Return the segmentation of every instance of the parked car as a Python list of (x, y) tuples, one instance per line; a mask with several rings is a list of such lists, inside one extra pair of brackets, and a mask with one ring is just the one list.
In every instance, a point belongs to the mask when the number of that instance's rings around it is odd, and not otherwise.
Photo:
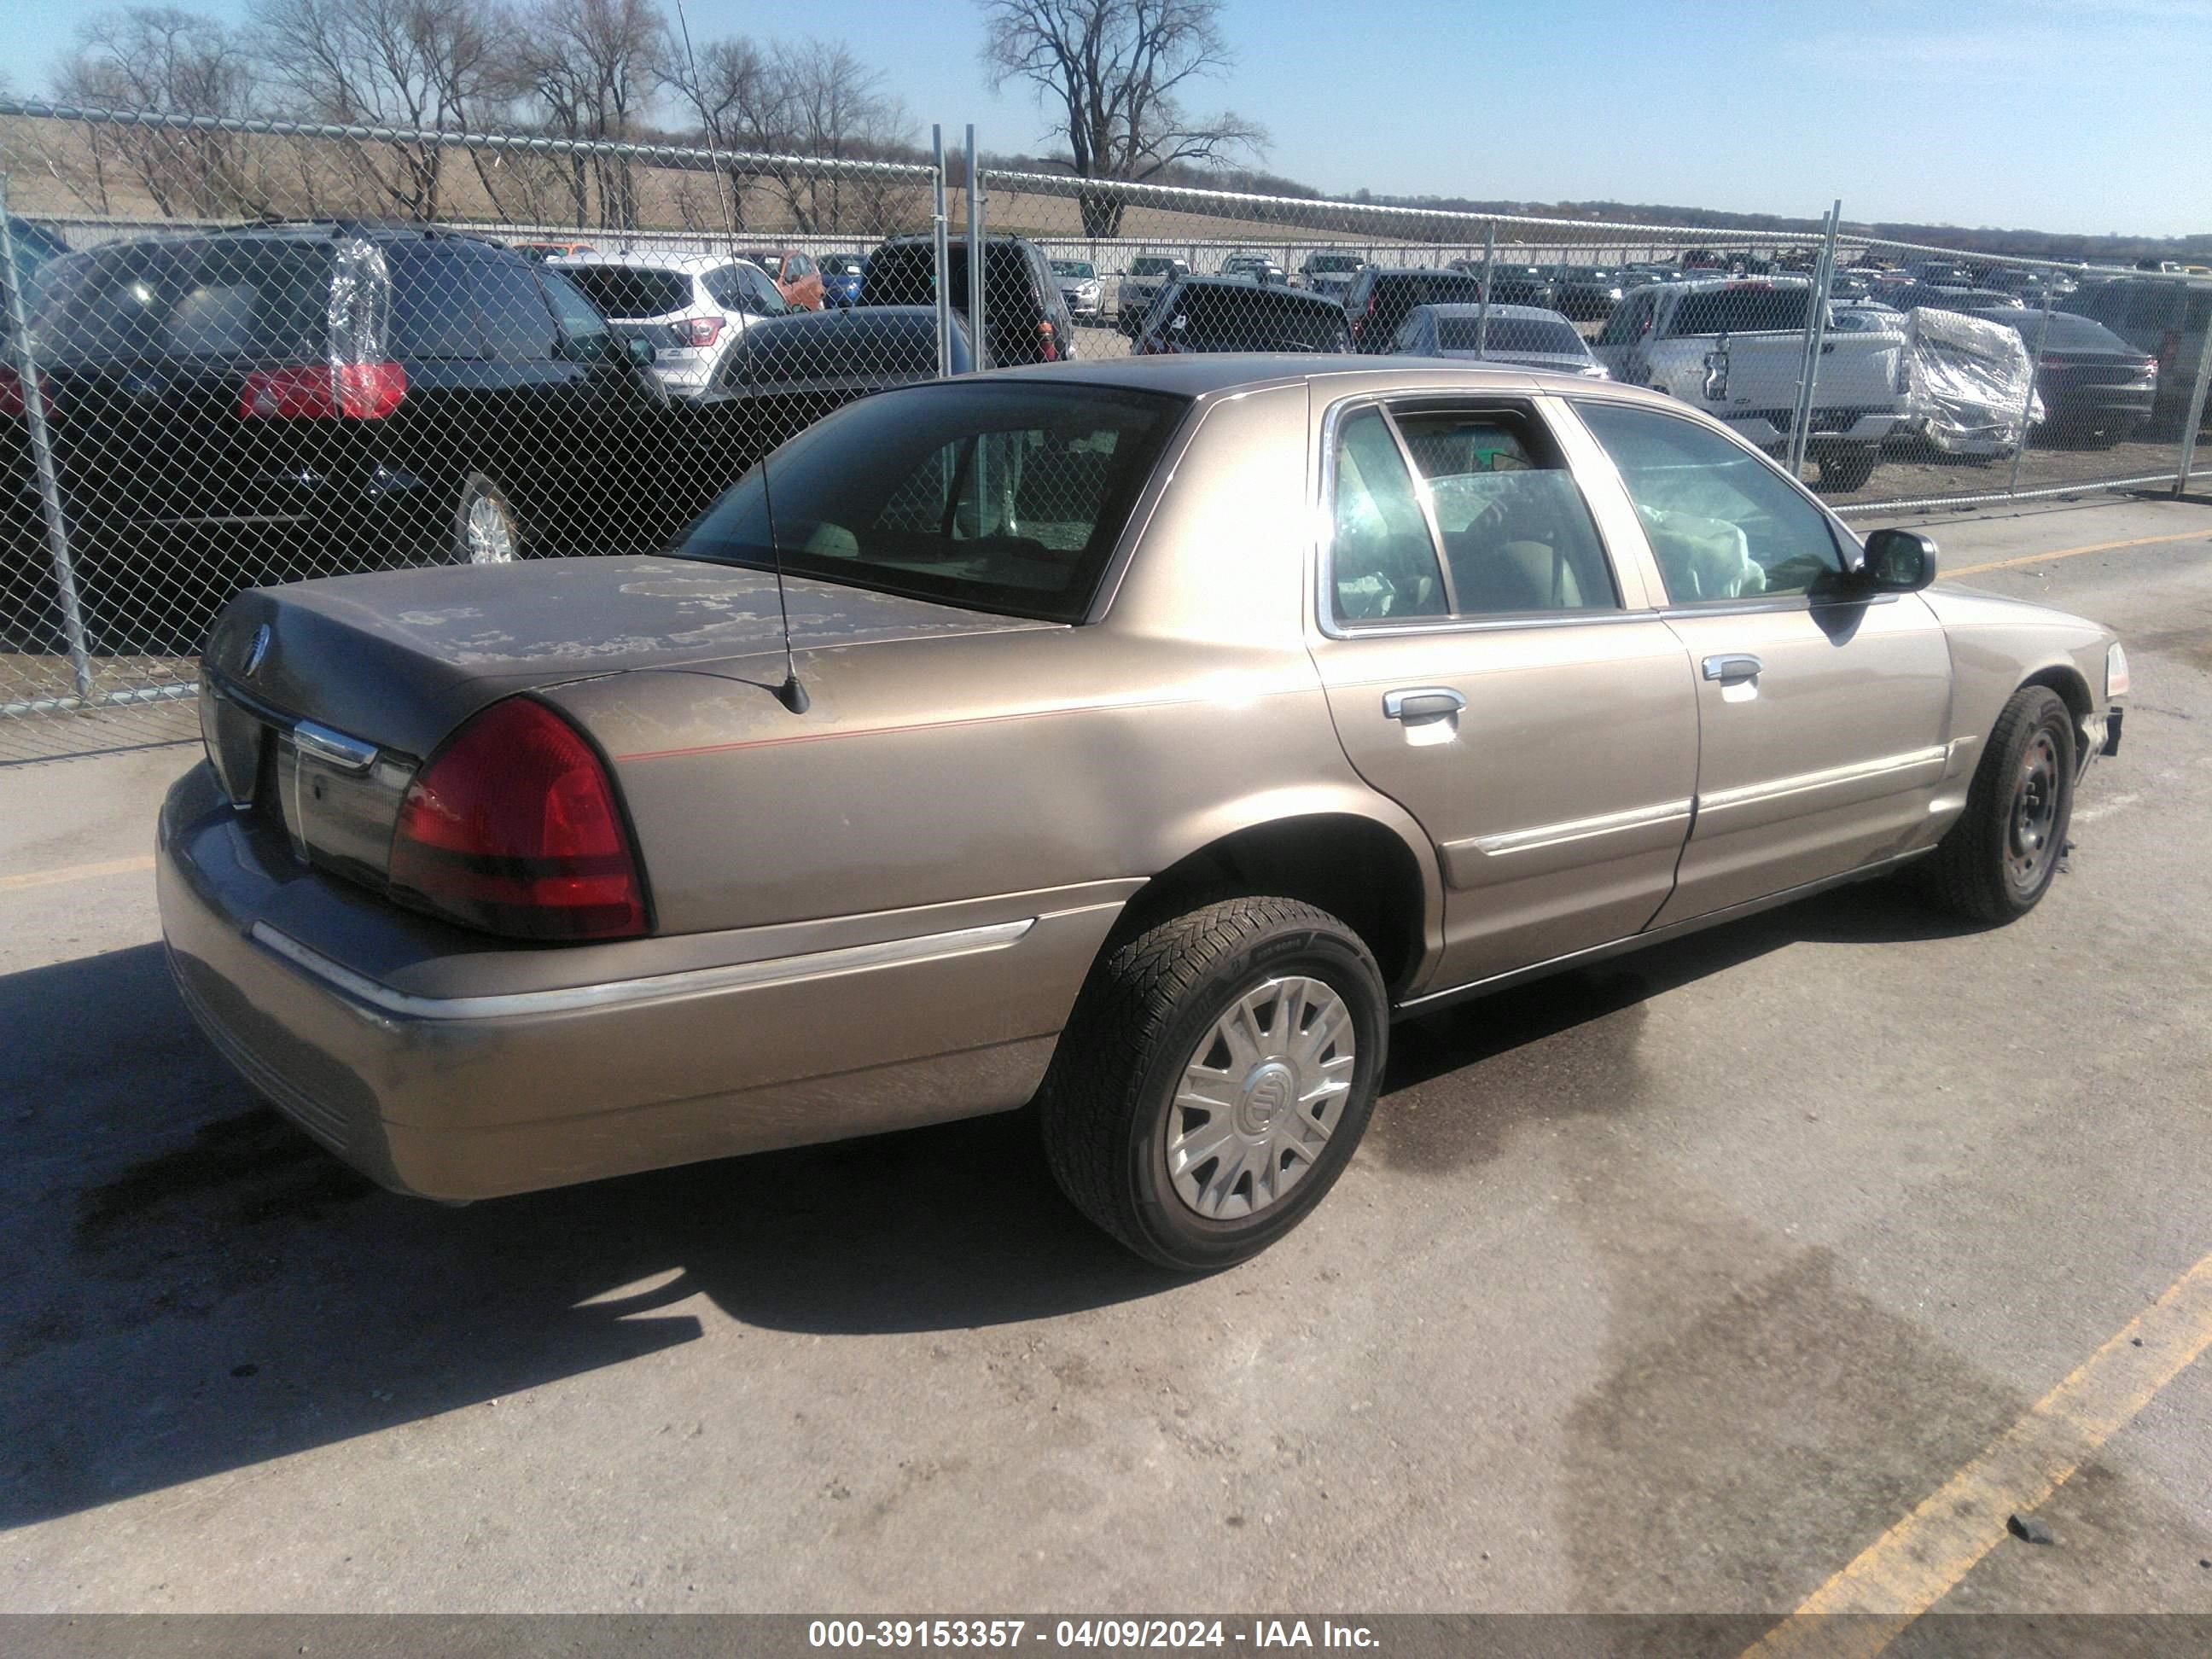
[(1847, 271), (1839, 271), (1832, 276), (1829, 290), (1831, 299), (1838, 302), (1863, 301), (1869, 297), (1869, 285), (1865, 280)]
[(1282, 266), (1266, 255), (1250, 252), (1237, 252), (1225, 257), (1218, 273), (1225, 276), (1240, 276), (1263, 283), (1287, 283), (1287, 274)]
[[(35, 307), (40, 271), (70, 253), (67, 244), (58, 234), (32, 222), (10, 215), (7, 222), (16, 270), (22, 274), (26, 289), (25, 307), (27, 313)], [(7, 270), (0, 267), (0, 325), (4, 325), (8, 283)], [(0, 360), (0, 368), (13, 375), (12, 366)], [(8, 395), (0, 391), (0, 400)], [(0, 387), (8, 383), (0, 380)]]
[(509, 246), (534, 262), (542, 263), (549, 259), (595, 252), (593, 245), (585, 240), (514, 240)]
[[(2178, 429), (2185, 416), (2212, 320), (2212, 283), (2200, 279), (2193, 283), (2126, 277), (2085, 286), (2064, 301), (2064, 309), (2098, 322), (2122, 339), (2153, 356), (2160, 370), (2160, 388), (2152, 418), (2159, 425)], [(2208, 397), (2200, 422), (2212, 425), (2212, 397)]]
[(1188, 261), (1170, 256), (1141, 255), (1132, 259), (1119, 285), (1116, 299), (1117, 321), (1121, 332), (1133, 338), (1163, 289), (1172, 281), (1192, 274)]
[(824, 305), (824, 284), (820, 272), (811, 255), (793, 250), (752, 250), (740, 255), (767, 272), (787, 304), (796, 310), (819, 311)]
[[(1594, 354), (1617, 380), (1667, 392), (1722, 418), (1753, 444), (1777, 454), (1789, 446), (1807, 330), (1815, 297), (1812, 283), (1802, 277), (1778, 276), (1746, 279), (1710, 278), (1639, 289), (1626, 298), (1594, 343)], [(1884, 331), (1838, 331), (1826, 343), (1805, 451), (1818, 460), (1822, 489), (1850, 492), (1864, 487), (1879, 463), (1880, 447), (1905, 417), (1907, 396), (1902, 337)]]
[(1896, 309), (1907, 311), (1929, 307), (1961, 312), (2021, 306), (2020, 295), (2002, 289), (1935, 285), (1916, 283), (1896, 287), (1881, 295), (1882, 302)]
[(823, 283), (823, 299), (825, 306), (849, 307), (857, 303), (867, 266), (866, 257), (858, 253), (838, 253), (822, 256), (818, 266)]
[[(1535, 265), (1499, 262), (1491, 272), (1491, 298), (1493, 304), (1501, 303), (1528, 305), (1547, 309), (1558, 309), (1556, 283), (1545, 268)], [(1450, 270), (1480, 276), (1484, 268), (1480, 259), (1458, 259), (1451, 262)]]
[(762, 268), (742, 258), (634, 250), (560, 256), (546, 262), (546, 268), (562, 272), (618, 329), (665, 325), (681, 343), (658, 353), (652, 371), (672, 396), (693, 396), (703, 392), (744, 329), (763, 318), (784, 315), (789, 306)]
[(2029, 351), (2036, 351), (2036, 386), (2047, 411), (2039, 435), (2045, 442), (2100, 449), (2132, 440), (2151, 422), (2158, 406), (2160, 376), (2158, 360), (2090, 319), (2069, 313), (2012, 307), (1966, 313), (1985, 322), (2002, 325), (2021, 336)]
[[(1604, 321), (1625, 294), (1621, 273), (1613, 268), (1592, 266), (1557, 266), (1547, 271), (1553, 288), (1555, 303), (1552, 307), (1566, 317), (1579, 321)], [(1498, 297), (1493, 291), (1493, 304)]]
[(1828, 326), (1831, 331), (1844, 332), (1903, 332), (1909, 314), (1873, 300), (1838, 302), (1832, 307)]
[[(1462, 303), (1479, 304), (1483, 297), (1480, 276), (1462, 269), (1396, 268), (1371, 265), (1361, 269), (1346, 298), (1345, 307), (1350, 320), (1355, 349), (1367, 354), (1389, 353), (1399, 325), (1409, 311), (1419, 305)], [(1501, 303), (1507, 285), (1501, 280), (1493, 283), (1492, 304)]]
[[(794, 313), (746, 330), (705, 392), (681, 405), (684, 418), (678, 430), (690, 462), (665, 479), (676, 531), (703, 512), (728, 483), (781, 445), (845, 404), (878, 392), (939, 376), (935, 307), (877, 306)], [(966, 319), (956, 313), (952, 319), (949, 372), (965, 375), (975, 368)]]
[[(977, 360), (984, 367), (1065, 361), (1076, 356), (1074, 322), (1058, 282), (1041, 250), (1024, 237), (986, 234), (984, 247), (985, 282), (984, 340), (978, 344)], [(936, 304), (933, 238), (925, 234), (890, 238), (872, 255), (860, 302), (862, 307)], [(963, 237), (950, 241), (950, 307), (964, 314), (969, 309), (968, 244)]]
[(1408, 313), (1395, 334), (1392, 348), (1397, 354), (1511, 363), (1595, 380), (1609, 379), (1607, 370), (1595, 360), (1578, 330), (1562, 313), (1537, 307), (1492, 304), (1486, 318), (1480, 304), (1420, 305)]
[(1360, 255), (1350, 252), (1317, 250), (1308, 254), (1299, 266), (1298, 277), (1301, 284), (1312, 291), (1341, 300), (1366, 260)]
[(1246, 277), (1189, 276), (1176, 279), (1155, 303), (1131, 349), (1134, 356), (1224, 352), (1349, 352), (1352, 344), (1344, 307), (1334, 300), (1276, 282), (1259, 283)]
[(1078, 321), (1097, 321), (1103, 313), (1103, 286), (1091, 261), (1064, 259), (1051, 261), (1051, 269), (1069, 312)]
[[(205, 751), (162, 805), (155, 866), (167, 955), (191, 1017), (258, 1090), (332, 1151), (392, 1188), (456, 1201), (1038, 1103), (1047, 1161), (1074, 1205), (1139, 1254), (1181, 1271), (1221, 1267), (1283, 1237), (1347, 1170), (1385, 1074), (1391, 1022), (1915, 863), (1934, 902), (1985, 925), (2029, 913), (2053, 884), (2084, 770), (2118, 745), (2128, 665), (2106, 628), (2016, 599), (1933, 587), (1934, 544), (1906, 530), (1858, 536), (1751, 446), (1672, 399), (1601, 383), (1534, 396), (1520, 371), (1333, 358), (1123, 360), (940, 381), (869, 396), (817, 425), (732, 488), (671, 555), (340, 579), (241, 594), (215, 629), (204, 664)], [(1942, 1030), (1947, 1011), (1890, 1006), (1883, 1019)], [(972, 1171), (945, 1166), (966, 1204), (992, 1200)]]
[[(44, 401), (79, 580), (109, 648), (192, 649), (216, 609), (238, 586), (398, 562), (508, 561), (526, 551), (617, 546), (653, 488), (637, 454), (663, 403), (642, 365), (650, 349), (619, 341), (581, 294), (555, 272), (495, 243), (441, 232), (324, 222), (109, 242), (53, 264), (30, 323), (40, 349)], [(23, 420), (0, 421), (7, 489), (0, 507), (10, 563), (36, 542), (40, 504)], [(43, 550), (0, 578), (0, 591), (35, 593), (48, 579)]]

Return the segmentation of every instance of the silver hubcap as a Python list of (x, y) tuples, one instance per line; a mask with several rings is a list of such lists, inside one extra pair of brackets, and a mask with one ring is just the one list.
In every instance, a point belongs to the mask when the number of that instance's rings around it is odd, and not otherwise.
[(1182, 1073), (1170, 1114), (1165, 1158), (1172, 1188), (1187, 1207), (1208, 1219), (1226, 1220), (1252, 1216), (1279, 1200), (1315, 1166), (1339, 1122), (1350, 1094), (1356, 1060), (1352, 1018), (1343, 999), (1322, 980), (1295, 976), (1268, 980), (1239, 996), (1201, 1039)]
[(516, 556), (514, 530), (511, 519), (501, 503), (489, 495), (478, 494), (470, 499), (464, 518), (464, 532), (469, 560), (475, 564), (513, 562)]

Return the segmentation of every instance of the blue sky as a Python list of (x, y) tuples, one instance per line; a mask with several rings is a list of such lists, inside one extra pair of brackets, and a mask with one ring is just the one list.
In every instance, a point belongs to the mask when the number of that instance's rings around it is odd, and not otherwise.
[[(1231, 106), (1273, 131), (1268, 167), (1324, 189), (1546, 201), (1601, 198), (1816, 216), (1840, 195), (1849, 221), (1895, 220), (2166, 235), (2212, 229), (2212, 0), (1227, 0), (1224, 23), (1242, 58), (1233, 79), (1201, 88), (1194, 102)], [(970, 0), (863, 0), (799, 8), (743, 0), (687, 0), (694, 36), (812, 32), (841, 38), (877, 65), (922, 124), (975, 122), (985, 150), (1041, 149), (1043, 121), (1026, 92), (988, 92), (975, 53), (981, 29)], [(0, 74), (17, 94), (36, 93), (84, 8), (23, 4), (0, 14)], [(188, 8), (240, 17), (244, 0), (183, 0)]]

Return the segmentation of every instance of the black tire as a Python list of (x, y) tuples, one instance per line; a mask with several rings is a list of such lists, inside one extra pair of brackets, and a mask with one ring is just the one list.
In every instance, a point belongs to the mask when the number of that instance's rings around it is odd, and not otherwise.
[(1823, 491), (1850, 492), (1863, 488), (1874, 474), (1879, 458), (1878, 449), (1873, 447), (1824, 453), (1820, 460), (1819, 485)]
[[(448, 558), (454, 563), (508, 563), (521, 556), (525, 538), (524, 529), (508, 496), (489, 477), (479, 471), (470, 473), (462, 483), (451, 522)], [(500, 556), (472, 529), (472, 523), (479, 528), (498, 527), (493, 534), (504, 536), (505, 556)]]
[[(1971, 784), (1964, 812), (1920, 867), (1924, 890), (1943, 908), (1970, 920), (2000, 925), (2024, 916), (2039, 902), (2056, 875), (2070, 823), (2075, 769), (2075, 733), (2072, 715), (2063, 700), (2047, 687), (2029, 686), (2014, 694), (1997, 720)], [(2028, 801), (2040, 774), (2046, 803), (2030, 810)]]
[[(1111, 947), (1082, 991), (1042, 1097), (1042, 1120), (1047, 1157), (1059, 1185), (1079, 1210), (1138, 1255), (1183, 1273), (1216, 1270), (1251, 1257), (1285, 1235), (1319, 1203), (1351, 1158), (1371, 1114), (1385, 1058), (1389, 1028), (1387, 993), (1377, 964), (1360, 939), (1339, 919), (1299, 901), (1257, 896), (1220, 901), (1155, 925)], [(1350, 1017), (1353, 1062), (1348, 1094), (1326, 1142), (1277, 1197), (1244, 1215), (1222, 1220), (1203, 1215), (1176, 1192), (1168, 1160), (1181, 1077), (1214, 1024), (1255, 989), (1291, 976), (1318, 980), (1341, 1000)], [(1259, 1107), (1263, 1127), (1277, 1108)], [(1234, 1109), (1241, 1117), (1257, 1091)]]

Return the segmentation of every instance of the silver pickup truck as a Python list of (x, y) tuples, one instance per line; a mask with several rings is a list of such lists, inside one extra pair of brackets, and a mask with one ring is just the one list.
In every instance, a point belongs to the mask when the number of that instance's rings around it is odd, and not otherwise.
[[(1789, 443), (1813, 289), (1807, 278), (1760, 277), (1654, 285), (1632, 292), (1620, 304), (1591, 349), (1616, 381), (1664, 392), (1728, 422), (1739, 434), (1770, 453), (1779, 453)], [(1873, 474), (1881, 446), (1906, 416), (1909, 389), (1902, 338), (1887, 334), (1831, 332), (1821, 346), (1806, 452), (1820, 462), (1821, 488), (1837, 492), (1860, 489)]]

